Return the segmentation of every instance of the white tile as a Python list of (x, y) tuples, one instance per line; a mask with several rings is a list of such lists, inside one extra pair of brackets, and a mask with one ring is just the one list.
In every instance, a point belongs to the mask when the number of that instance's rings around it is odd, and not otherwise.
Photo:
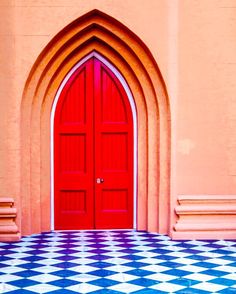
[(206, 245), (210, 243), (203, 241), (191, 240), (186, 242), (185, 243), (185, 244), (189, 244), (198, 246), (199, 245)]
[(166, 282), (171, 280), (176, 279), (176, 276), (169, 275), (162, 273), (156, 273), (154, 274), (150, 274), (152, 275), (145, 276), (145, 278), (150, 279), (157, 281)]
[(79, 282), (88, 282), (99, 279), (100, 277), (84, 273), (84, 274), (73, 275), (73, 276), (67, 278), (67, 279)]
[(15, 247), (17, 248), (13, 248), (9, 250), (13, 252), (12, 253), (16, 252), (19, 253), (29, 252), (29, 248), (27, 247)]
[(114, 257), (120, 257), (129, 255), (126, 253), (114, 251), (115, 252), (107, 252), (102, 254), (102, 255)]
[(122, 283), (115, 285), (114, 285), (107, 288), (115, 291), (118, 291), (124, 293), (129, 293), (143, 289), (144, 287), (132, 284), (126, 283)]
[(36, 269), (34, 269), (38, 272), (45, 273), (50, 273), (55, 272), (60, 270), (62, 269), (52, 266), (48, 265), (44, 265), (46, 266), (39, 267)]
[(216, 248), (214, 248), (206, 246), (199, 246), (201, 245), (191, 248), (193, 250), (197, 250), (205, 252), (208, 252), (216, 250)]
[(226, 240), (228, 241), (224, 240), (218, 240), (220, 241), (216, 241), (215, 244), (225, 246), (235, 246), (235, 241), (230, 241)]
[(1, 280), (0, 287), (0, 293), (5, 293), (16, 290), (21, 289), (18, 287), (7, 284), (2, 281)]
[(230, 266), (231, 265), (226, 266), (228, 265), (222, 265), (224, 266), (219, 266), (213, 269), (226, 272), (231, 273), (235, 273), (236, 271), (236, 267)]
[(80, 265), (84, 265), (88, 264), (93, 263), (96, 261), (91, 258), (90, 259), (85, 257), (81, 257), (83, 258), (77, 258), (70, 261), (72, 263), (78, 264)]
[(46, 283), (54, 281), (61, 279), (62, 278), (51, 274), (40, 274), (42, 275), (38, 275), (26, 278), (37, 282), (43, 283)]
[[(2, 270), (0, 271), (6, 274), (11, 274), (21, 272), (25, 270), (26, 269), (15, 266), (10, 266), (6, 267), (2, 267), (0, 270)], [(1, 280), (1, 275), (0, 277), (0, 282)]]
[(48, 253), (39, 254), (38, 256), (42, 257), (46, 259), (50, 259), (57, 258), (62, 256), (64, 255), (59, 253), (53, 252), (46, 252)]
[(66, 287), (66, 289), (74, 291), (78, 293), (89, 293), (103, 288), (101, 287), (90, 284), (85, 283), (81, 283), (81, 284), (74, 285), (72, 286)]
[(177, 258), (171, 261), (185, 265), (195, 264), (195, 263), (199, 262), (199, 260), (195, 260), (183, 257), (179, 258)]
[(233, 262), (228, 260), (217, 258), (213, 258), (206, 261), (209, 263), (212, 263), (218, 265), (226, 265), (231, 263)]
[(112, 266), (106, 267), (106, 271), (107, 270), (118, 272), (126, 272), (130, 270), (133, 270), (133, 268), (131, 267), (119, 265), (114, 265)]
[(6, 255), (9, 256), (7, 257), (18, 259), (27, 257), (31, 256), (31, 254), (21, 253), (13, 253), (11, 254)]
[(16, 266), (20, 265), (18, 266), (29, 263), (29, 261), (27, 261), (19, 259), (9, 259), (11, 260), (1, 261), (1, 263), (9, 266)]
[(109, 279), (124, 283), (124, 282), (128, 282), (132, 280), (137, 279), (137, 276), (134, 276), (129, 274), (121, 273), (116, 273), (118, 274), (111, 275), (110, 274)]
[(162, 283), (160, 283), (156, 285), (151, 286), (150, 288), (153, 289), (163, 291), (169, 293), (175, 293), (177, 291), (185, 288), (184, 286), (173, 284), (166, 282)]
[(0, 276), (1, 280), (1, 283), (15, 281), (22, 279), (22, 277), (20, 277), (13, 275), (9, 274), (5, 274)]
[(122, 242), (120, 242), (111, 240), (109, 241), (105, 241), (99, 242), (102, 244), (108, 246), (114, 246), (122, 244)]
[(80, 257), (90, 257), (96, 255), (94, 253), (86, 252), (85, 251), (83, 252), (74, 253), (70, 254), (70, 256), (74, 256), (79, 258)]
[(187, 275), (183, 278), (188, 279), (190, 279), (203, 282), (208, 281), (212, 279), (216, 278), (216, 277), (208, 275), (206, 275), (199, 273), (192, 273), (194, 274)]
[(48, 252), (55, 252), (63, 250), (63, 248), (61, 248), (53, 246), (49, 246), (41, 249), (40, 250)]
[(135, 250), (144, 251), (145, 254), (146, 252), (154, 249), (156, 248), (154, 247), (141, 245), (139, 246), (137, 246), (134, 248)]
[(185, 266), (178, 267), (178, 271), (179, 270), (189, 271), (195, 273), (201, 272), (206, 270), (206, 268), (198, 266), (190, 265), (183, 265)]
[(124, 247), (115, 246), (111, 245), (113, 246), (106, 246), (106, 250), (108, 250), (112, 252), (113, 251), (118, 251), (124, 249)]
[(229, 273), (231, 274), (227, 274), (223, 276), (221, 277), (223, 278), (233, 280), (235, 280), (236, 282), (236, 274), (234, 273)]
[(38, 293), (47, 293), (51, 291), (54, 291), (62, 288), (55, 286), (47, 284), (37, 284), (37, 285), (26, 287), (24, 289)]
[(149, 245), (150, 243), (151, 242), (140, 240), (135, 240), (137, 241), (132, 241), (132, 244), (135, 245), (141, 246), (143, 245), (146, 246), (144, 245)]
[(116, 265), (128, 263), (131, 261), (127, 259), (123, 259), (118, 257), (113, 257), (115, 258), (110, 258), (105, 260), (105, 262), (113, 264), (118, 264)]
[[(171, 256), (177, 257), (180, 258), (184, 258), (189, 256), (190, 254), (180, 251), (174, 251), (176, 252), (171, 252), (166, 254), (166, 255)], [(192, 262), (197, 262), (199, 261), (192, 260)]]
[(144, 259), (140, 259), (139, 262), (150, 264), (158, 264), (163, 262), (166, 261), (161, 259), (155, 258), (142, 258)]
[(151, 271), (159, 273), (160, 272), (166, 271), (170, 269), (171, 268), (159, 265), (150, 265), (142, 267), (143, 270)]
[(191, 288), (202, 290), (214, 292), (223, 290), (224, 289), (228, 287), (226, 286), (225, 286), (217, 284), (205, 282), (204, 282), (202, 283), (201, 283), (191, 286)]
[(175, 246), (166, 246), (162, 247), (162, 249), (171, 251), (174, 252), (172, 251), (177, 252), (182, 251), (186, 248)]
[(79, 266), (71, 267), (70, 270), (80, 273), (86, 273), (97, 270), (98, 268), (90, 266), (84, 265), (77, 265)]
[(61, 260), (51, 259), (43, 259), (41, 260), (33, 262), (35, 263), (45, 265), (54, 265), (62, 262)]
[(176, 241), (170, 240), (163, 240), (165, 241), (160, 241), (159, 244), (162, 244), (168, 246), (174, 246), (179, 244), (181, 243)]
[(160, 254), (152, 252), (137, 252), (139, 253), (136, 253), (133, 255), (142, 256), (146, 258), (149, 257), (155, 257), (160, 256)]
[(210, 258), (219, 258), (223, 256), (224, 256), (224, 254), (220, 254), (211, 252), (200, 252), (202, 253), (198, 253), (197, 255)]

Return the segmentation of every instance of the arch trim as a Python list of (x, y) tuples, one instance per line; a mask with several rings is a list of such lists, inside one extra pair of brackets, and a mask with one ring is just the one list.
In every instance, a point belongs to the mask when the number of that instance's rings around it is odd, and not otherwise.
[(51, 230), (54, 230), (54, 121), (55, 113), (58, 101), (63, 90), (63, 89), (70, 78), (78, 68), (91, 58), (95, 57), (107, 66), (113, 73), (121, 83), (127, 95), (130, 105), (132, 113), (133, 121), (133, 132), (134, 136), (133, 141), (133, 163), (133, 201), (134, 199), (133, 206), (133, 229), (137, 229), (137, 172), (138, 168), (137, 155), (137, 113), (135, 104), (133, 96), (129, 87), (123, 76), (121, 74), (109, 61), (99, 54), (97, 52), (93, 51), (80, 60), (66, 75), (56, 93), (55, 99), (54, 99), (51, 112), (50, 119), (50, 163), (51, 167), (50, 180), (51, 186), (50, 190), (51, 202)]

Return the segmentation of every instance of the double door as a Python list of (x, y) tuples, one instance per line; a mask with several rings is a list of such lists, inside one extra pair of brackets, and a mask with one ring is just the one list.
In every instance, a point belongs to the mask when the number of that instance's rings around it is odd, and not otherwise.
[(111, 70), (98, 59), (92, 57), (77, 69), (71, 76), (61, 92), (56, 108), (54, 122), (54, 201), (55, 229), (110, 229), (133, 228), (133, 119), (130, 104), (126, 93), (120, 82)]

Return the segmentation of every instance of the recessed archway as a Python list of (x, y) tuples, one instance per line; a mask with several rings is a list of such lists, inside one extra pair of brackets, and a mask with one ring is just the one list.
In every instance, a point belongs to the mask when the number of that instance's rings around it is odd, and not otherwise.
[[(131, 92), (124, 78), (117, 69), (98, 53), (93, 51), (77, 63), (66, 76), (60, 86), (56, 94), (52, 107), (50, 123), (51, 141), (51, 229), (55, 230), (55, 184), (54, 180), (55, 176), (54, 165), (55, 161), (54, 150), (54, 134), (55, 114), (59, 99), (70, 78), (87, 62), (92, 59), (97, 60), (103, 64), (103, 66), (110, 70), (115, 77), (119, 82), (125, 93), (128, 99), (127, 103), (131, 111), (132, 137), (132, 142), (130, 142), (131, 146), (127, 149), (131, 150), (132, 156), (131, 163), (132, 161), (131, 177), (130, 181), (132, 182), (131, 196), (127, 190), (127, 198), (125, 202), (129, 211), (130, 221), (130, 227), (137, 229), (137, 213), (136, 209), (137, 205), (137, 116), (135, 103)], [(119, 223), (114, 222), (115, 216), (123, 223), (127, 223), (125, 211), (118, 211), (112, 216), (108, 216), (109, 222), (106, 226), (119, 228)], [(95, 213), (94, 209), (90, 207), (93, 212), (89, 219), (93, 222), (93, 228), (97, 228), (94, 217)], [(83, 217), (88, 213), (88, 205), (85, 205), (84, 200), (82, 201), (83, 209), (86, 207), (86, 213), (82, 213)], [(78, 216), (82, 216), (80, 211), (77, 217), (76, 226), (77, 230), (81, 222)], [(124, 134), (123, 123), (117, 121), (116, 128), (120, 125), (122, 126), (121, 134)], [(66, 211), (66, 215), (70, 223), (69, 226), (72, 227), (71, 221)], [(116, 125), (112, 121), (113, 132), (115, 131), (114, 126)], [(87, 153), (87, 157), (92, 155), (86, 152), (85, 153), (85, 158)], [(95, 197), (93, 197), (92, 205), (94, 206)], [(88, 108), (87, 112), (91, 112), (93, 110)], [(81, 182), (81, 179), (77, 179), (77, 182)], [(114, 156), (114, 161), (118, 160)], [(89, 116), (84, 113), (83, 116)], [(88, 185), (92, 188), (93, 188), (93, 185)], [(94, 190), (92, 194), (96, 194)], [(117, 173), (120, 174), (121, 170)], [(118, 161), (121, 161), (119, 157)], [(84, 177), (84, 171), (82, 176)], [(122, 190), (124, 192), (124, 186)], [(73, 217), (75, 214), (73, 211)], [(118, 108), (112, 110), (117, 110)], [(88, 227), (87, 221), (86, 224)]]
[(170, 214), (169, 210), (170, 152), (170, 119), (169, 104), (165, 86), (157, 65), (150, 52), (143, 42), (126, 27), (111, 17), (99, 11), (95, 10), (78, 19), (62, 30), (48, 45), (40, 55), (33, 67), (26, 83), (21, 106), (21, 170), (22, 178), (21, 197), (22, 201), (21, 212), (22, 216), (21, 233), (28, 234), (50, 230), (50, 135), (50, 116), (52, 105), (59, 87), (68, 72), (85, 56), (92, 52), (96, 51), (117, 68), (126, 81), (133, 95), (137, 110), (138, 132), (137, 157), (138, 161), (137, 194), (137, 229), (163, 233), (168, 233)]

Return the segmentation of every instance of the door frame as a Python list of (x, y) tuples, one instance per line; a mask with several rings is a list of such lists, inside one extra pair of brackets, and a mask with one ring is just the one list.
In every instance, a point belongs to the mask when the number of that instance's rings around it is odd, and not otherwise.
[(123, 76), (121, 74), (110, 62), (101, 55), (94, 51), (80, 60), (66, 75), (56, 93), (55, 98), (53, 102), (52, 107), (50, 119), (50, 134), (51, 132), (50, 141), (50, 164), (51, 168), (50, 175), (50, 181), (51, 185), (50, 189), (51, 199), (51, 230), (54, 230), (54, 184), (54, 120), (57, 103), (60, 97), (62, 91), (64, 87), (70, 78), (77, 69), (88, 60), (93, 57), (95, 57), (108, 67), (118, 79), (123, 87), (127, 95), (130, 105), (132, 113), (133, 123), (133, 184), (133, 229), (137, 229), (137, 172), (138, 168), (137, 155), (137, 122), (137, 114), (136, 107), (133, 96), (129, 87)]

